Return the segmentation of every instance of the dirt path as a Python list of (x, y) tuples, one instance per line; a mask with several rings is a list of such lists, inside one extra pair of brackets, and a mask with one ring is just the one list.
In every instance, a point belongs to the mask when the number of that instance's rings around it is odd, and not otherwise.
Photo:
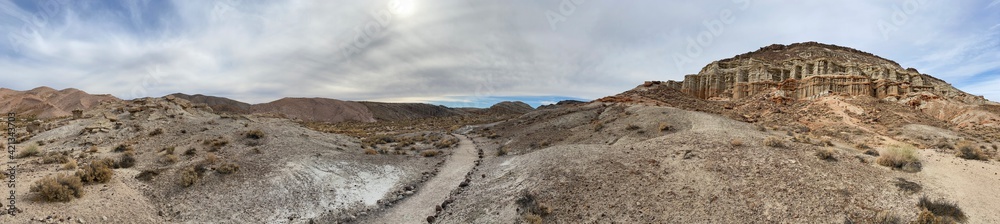
[(435, 207), (445, 201), (453, 189), (457, 188), (464, 179), (466, 174), (474, 167), (477, 156), (475, 145), (468, 137), (461, 135), (455, 135), (460, 141), (458, 147), (441, 168), (438, 174), (423, 185), (415, 194), (389, 209), (379, 216), (364, 223), (427, 223), (426, 217), (435, 214)]
[(950, 154), (939, 153), (929, 150), (921, 150), (921, 156), (924, 161), (924, 169), (920, 172), (929, 182), (924, 187), (949, 195), (947, 199), (956, 202), (969, 218), (968, 223), (1000, 223), (1000, 216), (996, 211), (996, 202), (1000, 201), (1000, 179), (1000, 168), (995, 161), (986, 162), (960, 159)]

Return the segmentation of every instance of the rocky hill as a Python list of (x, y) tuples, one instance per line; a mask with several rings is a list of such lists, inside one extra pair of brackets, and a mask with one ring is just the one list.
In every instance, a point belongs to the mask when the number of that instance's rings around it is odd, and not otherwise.
[(61, 90), (57, 90), (44, 86), (25, 91), (20, 91), (4, 88), (0, 88), (0, 113), (15, 112), (21, 115), (28, 116), (34, 116), (38, 118), (49, 118), (71, 116), (73, 110), (85, 110), (98, 105), (103, 102), (114, 101), (122, 101), (114, 96), (101, 94), (95, 95), (89, 94), (81, 90), (70, 88)]
[(813, 42), (784, 45), (777, 44), (763, 47), (758, 50), (708, 64), (697, 74), (686, 75), (683, 81), (672, 81), (667, 83), (684, 92), (703, 99), (743, 99), (775, 89), (781, 90), (783, 95), (797, 99), (811, 99), (835, 93), (870, 96), (880, 99), (896, 100), (909, 94), (918, 93), (931, 93), (966, 103), (979, 105), (988, 102), (982, 97), (969, 94), (955, 88), (941, 80), (920, 72), (912, 68), (903, 68), (896, 62), (850, 48)]
[(248, 113), (250, 110), (251, 104), (238, 101), (223, 97), (209, 96), (200, 94), (190, 95), (179, 93), (175, 93), (168, 96), (172, 96), (184, 99), (197, 104), (205, 104), (212, 108), (214, 111), (218, 112), (240, 114)]

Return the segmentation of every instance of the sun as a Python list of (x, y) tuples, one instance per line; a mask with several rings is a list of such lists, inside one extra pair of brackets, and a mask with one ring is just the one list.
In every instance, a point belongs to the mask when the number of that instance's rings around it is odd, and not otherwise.
[(415, 0), (392, 0), (389, 4), (390, 9), (394, 14), (405, 17), (413, 14), (415, 10)]

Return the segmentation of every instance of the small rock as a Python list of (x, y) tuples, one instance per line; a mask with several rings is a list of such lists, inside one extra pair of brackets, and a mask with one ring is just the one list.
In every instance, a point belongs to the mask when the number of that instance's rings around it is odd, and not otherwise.
[(433, 216), (428, 216), (427, 218), (427, 222), (429, 223), (433, 223), (435, 221), (435, 217)]
[(109, 219), (105, 216), (102, 216), (102, 221), (106, 221)]

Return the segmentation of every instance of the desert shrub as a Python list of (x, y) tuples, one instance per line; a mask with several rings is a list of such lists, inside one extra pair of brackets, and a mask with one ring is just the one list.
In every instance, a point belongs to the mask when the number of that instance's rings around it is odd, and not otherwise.
[(940, 139), (940, 140), (936, 142), (934, 146), (937, 148), (942, 149), (954, 149), (953, 145), (948, 142), (947, 139)]
[(449, 148), (452, 147), (458, 143), (457, 140), (448, 138), (450, 139), (444, 139), (435, 143), (434, 146), (441, 149), (445, 148)]
[(893, 147), (888, 149), (878, 157), (876, 161), (878, 164), (896, 169), (902, 169), (908, 172), (918, 172), (921, 168), (921, 164), (914, 149), (907, 147)]
[(41, 154), (41, 152), (38, 145), (33, 144), (29, 144), (27, 147), (19, 152), (17, 156), (19, 158), (24, 158), (28, 157), (37, 156)]
[(772, 136), (768, 136), (764, 141), (764, 145), (771, 147), (780, 148), (784, 148), (785, 146), (784, 140), (781, 139), (777, 137)]
[(221, 174), (229, 174), (234, 173), (239, 170), (240, 166), (234, 163), (226, 162), (216, 167), (216, 171)]
[(100, 160), (93, 161), (86, 166), (82, 167), (82, 170), (78, 170), (75, 175), (80, 178), (81, 181), (85, 183), (106, 183), (110, 181), (113, 176), (114, 172), (111, 167), (112, 161), (109, 159), (104, 159)]
[(31, 186), (30, 191), (35, 192), (44, 200), (50, 202), (66, 202), (70, 201), (74, 198), (79, 198), (83, 196), (83, 188), (81, 179), (71, 175), (58, 174), (56, 177), (49, 176), (35, 182), (33, 186)]
[(962, 141), (954, 147), (959, 151), (956, 154), (956, 156), (964, 159), (977, 160), (988, 160), (988, 156), (980, 149), (974, 147), (972, 143), (967, 141)]
[(50, 152), (45, 154), (46, 155), (42, 157), (42, 163), (45, 164), (62, 163), (66, 163), (70, 159), (67, 155), (60, 152)]
[(377, 151), (371, 148), (365, 148), (364, 150), (364, 154), (373, 155), (377, 155), (378, 153)]
[(98, 152), (98, 147), (94, 146), (92, 146), (86, 151), (90, 153), (94, 153)]
[(171, 154), (167, 154), (160, 160), (164, 163), (171, 164), (178, 162), (179, 160), (178, 156)]
[(201, 177), (201, 173), (196, 170), (196, 167), (188, 167), (180, 171), (180, 177), (179, 181), (182, 186), (184, 187), (188, 187), (193, 185), (198, 181), (199, 181)]
[(918, 203), (918, 207), (922, 208), (931, 213), (937, 217), (953, 219), (953, 221), (964, 222), (967, 218), (963, 211), (959, 208), (957, 204), (944, 200), (930, 200), (926, 197), (921, 197)]
[(215, 139), (208, 141), (207, 145), (209, 146), (209, 151), (212, 152), (218, 151), (229, 144), (229, 140), (220, 137), (220, 138)]
[(883, 211), (876, 214), (871, 223), (876, 224), (903, 224), (902, 219), (898, 216), (891, 213), (887, 211)]
[(78, 164), (76, 160), (74, 159), (70, 159), (65, 163), (63, 164), (62, 168), (66, 170), (75, 170), (78, 166)]
[(833, 146), (832, 140), (828, 137), (823, 137), (819, 142), (819, 146)]
[(855, 149), (862, 150), (867, 150), (872, 148), (866, 144), (862, 143), (856, 143), (854, 146)]
[(163, 152), (166, 154), (174, 154), (175, 148), (176, 147), (167, 147), (163, 149), (160, 151)]
[(433, 157), (438, 155), (439, 153), (440, 155), (440, 151), (436, 150), (425, 150), (421, 152), (420, 155), (424, 157)]
[(156, 136), (162, 134), (164, 132), (162, 128), (157, 128), (155, 129), (149, 133), (149, 136)]
[(524, 215), (523, 214), (523, 219), (524, 219), (526, 223), (533, 224), (539, 224), (543, 223), (543, 220), (541, 216), (534, 214), (529, 213)]
[(742, 140), (737, 139), (732, 139), (734, 140), (731, 140), (730, 144), (732, 145), (730, 146), (738, 147), (743, 145), (744, 144)]
[(641, 129), (641, 127), (637, 125), (631, 124), (626, 127), (626, 130), (632, 131)]
[(823, 148), (819, 149), (815, 152), (815, 156), (822, 160), (831, 161), (835, 161), (836, 159), (834, 156), (834, 152), (835, 154), (834, 149), (826, 147), (828, 148)]
[(600, 122), (596, 122), (592, 125), (592, 129), (594, 132), (598, 132), (600, 131), (604, 128), (604, 124)]
[(135, 176), (136, 179), (143, 181), (148, 181), (152, 180), (155, 176), (159, 175), (159, 171), (151, 170), (143, 170), (145, 171), (141, 171), (138, 175)]
[(916, 193), (922, 190), (922, 186), (916, 182), (912, 182), (902, 178), (898, 178), (892, 183), (896, 186), (901, 190), (905, 192), (911, 193)]
[(134, 166), (135, 166), (136, 160), (132, 152), (127, 152), (123, 154), (119, 157), (119, 158), (114, 164), (114, 168), (130, 168)]
[(864, 153), (864, 154), (874, 156), (878, 156), (880, 155), (878, 151), (874, 149), (868, 148), (870, 149), (867, 149)]
[(249, 139), (252, 139), (257, 140), (262, 139), (265, 137), (265, 133), (262, 131), (258, 129), (253, 130), (249, 131), (248, 131), (244, 133), (244, 136)]
[(134, 151), (134, 147), (130, 146), (132, 145), (125, 144), (121, 144), (117, 146), (116, 146), (113, 151), (116, 152), (129, 152)]
[(664, 131), (668, 131), (672, 129), (672, 126), (668, 123), (664, 122), (660, 122), (658, 125), (658, 130), (662, 132)]
[(192, 156), (195, 155), (197, 150), (195, 148), (191, 148), (187, 150), (184, 153), (184, 155)]
[(502, 146), (498, 148), (497, 152), (497, 156), (504, 156), (508, 154), (510, 150), (510, 149), (505, 146)]
[(218, 161), (218, 157), (213, 153), (207, 153), (205, 156), (204, 162), (208, 164), (213, 164), (217, 162)]

